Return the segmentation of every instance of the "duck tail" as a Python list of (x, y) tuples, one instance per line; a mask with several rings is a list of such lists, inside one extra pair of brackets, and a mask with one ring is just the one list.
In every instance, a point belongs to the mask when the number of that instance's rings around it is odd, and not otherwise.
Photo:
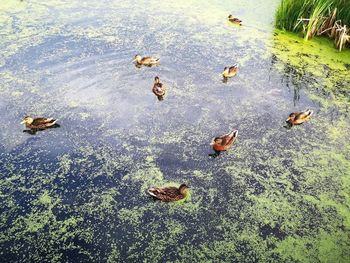
[(154, 192), (155, 190), (156, 192), (156, 189), (152, 187), (149, 189), (148, 189), (147, 193), (152, 196), (155, 197), (157, 197)]
[(238, 136), (238, 130), (233, 130), (233, 136), (236, 137)]
[(230, 136), (236, 137), (238, 134), (238, 130), (237, 130), (233, 128), (229, 130), (232, 130), (226, 135), (232, 135)]
[(52, 126), (55, 125), (58, 120), (59, 119), (52, 119), (50, 122), (51, 127)]
[(312, 116), (313, 112), (312, 110), (308, 109), (307, 108), (306, 113), (309, 115), (307, 116)]

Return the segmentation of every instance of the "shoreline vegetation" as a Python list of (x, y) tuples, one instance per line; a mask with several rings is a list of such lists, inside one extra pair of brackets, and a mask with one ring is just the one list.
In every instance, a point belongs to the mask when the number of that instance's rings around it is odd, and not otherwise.
[(303, 32), (305, 40), (309, 40), (315, 36), (325, 35), (334, 40), (336, 46), (340, 51), (346, 47), (350, 47), (350, 0), (282, 0), (280, 5), (277, 10), (276, 15), (275, 26), (279, 29), (295, 32)]

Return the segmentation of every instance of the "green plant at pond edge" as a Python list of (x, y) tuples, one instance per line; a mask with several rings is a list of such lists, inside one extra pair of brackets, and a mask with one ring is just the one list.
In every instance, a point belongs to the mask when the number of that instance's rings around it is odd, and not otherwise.
[(346, 0), (287, 0), (282, 0), (275, 16), (275, 26), (280, 29), (297, 32), (304, 31), (304, 40), (308, 40), (317, 35), (327, 34), (330, 38), (335, 39), (337, 46), (340, 50), (346, 45), (346, 42), (350, 42), (350, 36), (346, 35), (349, 31), (346, 25), (350, 25), (350, 1)]

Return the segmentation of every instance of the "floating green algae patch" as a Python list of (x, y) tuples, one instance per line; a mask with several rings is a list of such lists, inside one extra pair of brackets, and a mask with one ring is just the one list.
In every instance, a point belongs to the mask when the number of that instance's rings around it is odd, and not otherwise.
[(282, 60), (286, 63), (288, 63), (298, 68), (306, 64), (305, 70), (313, 73), (317, 76), (323, 76), (324, 72), (321, 68), (325, 65), (332, 69), (339, 70), (346, 70), (350, 62), (350, 51), (339, 52), (331, 47), (334, 45), (333, 41), (323, 37), (316, 38), (311, 41), (305, 41), (297, 34), (275, 29), (275, 33), (273, 38), (274, 44), (273, 52)]
[(273, 46), (271, 51), (282, 63), (276, 67), (287, 74), (291, 74), (295, 75), (294, 79), (302, 84), (308, 78), (313, 80), (307, 84), (308, 88), (313, 90), (310, 94), (310, 98), (316, 101), (326, 108), (332, 107), (333, 104), (343, 111), (349, 107), (350, 77), (349, 73), (350, 67), (350, 51), (346, 50), (339, 52), (333, 48), (334, 42), (328, 39), (321, 37), (315, 38), (310, 41), (305, 41), (296, 34), (279, 30), (275, 30), (273, 41)]

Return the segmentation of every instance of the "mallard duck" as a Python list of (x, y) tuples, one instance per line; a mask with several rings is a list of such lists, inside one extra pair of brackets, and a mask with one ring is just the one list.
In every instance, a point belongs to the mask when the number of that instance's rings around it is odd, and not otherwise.
[(222, 74), (224, 78), (227, 78), (232, 77), (236, 75), (239, 69), (237, 62), (236, 64), (232, 65), (234, 66), (229, 67), (225, 67), (223, 72)]
[(139, 55), (137, 55), (135, 56), (133, 61), (137, 63), (137, 65), (143, 65), (150, 66), (154, 65), (159, 64), (160, 61), (159, 58), (147, 57), (142, 57)]
[(159, 82), (161, 81), (160, 80), (158, 76), (157, 77), (156, 75), (155, 80), (152, 90), (154, 94), (158, 97), (158, 99), (162, 100), (164, 95), (165, 95), (166, 91), (166, 90), (163, 84)]
[(221, 151), (225, 151), (229, 149), (232, 146), (236, 139), (238, 135), (238, 131), (237, 130), (233, 130), (227, 134), (217, 137), (216, 137), (212, 140), (211, 145), (217, 156), (218, 155), (219, 155)]
[(26, 116), (21, 123), (21, 124), (25, 124), (26, 127), (30, 129), (44, 129), (52, 127), (56, 125), (57, 120), (56, 120), (52, 118), (33, 118), (29, 116)]
[(294, 125), (298, 125), (303, 123), (309, 120), (314, 111), (307, 109), (306, 111), (300, 112), (294, 112), (290, 114), (286, 121), (289, 125), (293, 126)]
[(187, 196), (187, 191), (189, 188), (186, 184), (182, 184), (178, 187), (180, 188), (174, 187), (166, 187), (162, 188), (158, 187), (152, 187), (148, 190), (148, 194), (157, 199), (166, 202), (177, 201), (183, 199)]
[(241, 25), (242, 21), (243, 20), (237, 19), (239, 18), (234, 17), (230, 14), (228, 17), (228, 20), (233, 23)]

